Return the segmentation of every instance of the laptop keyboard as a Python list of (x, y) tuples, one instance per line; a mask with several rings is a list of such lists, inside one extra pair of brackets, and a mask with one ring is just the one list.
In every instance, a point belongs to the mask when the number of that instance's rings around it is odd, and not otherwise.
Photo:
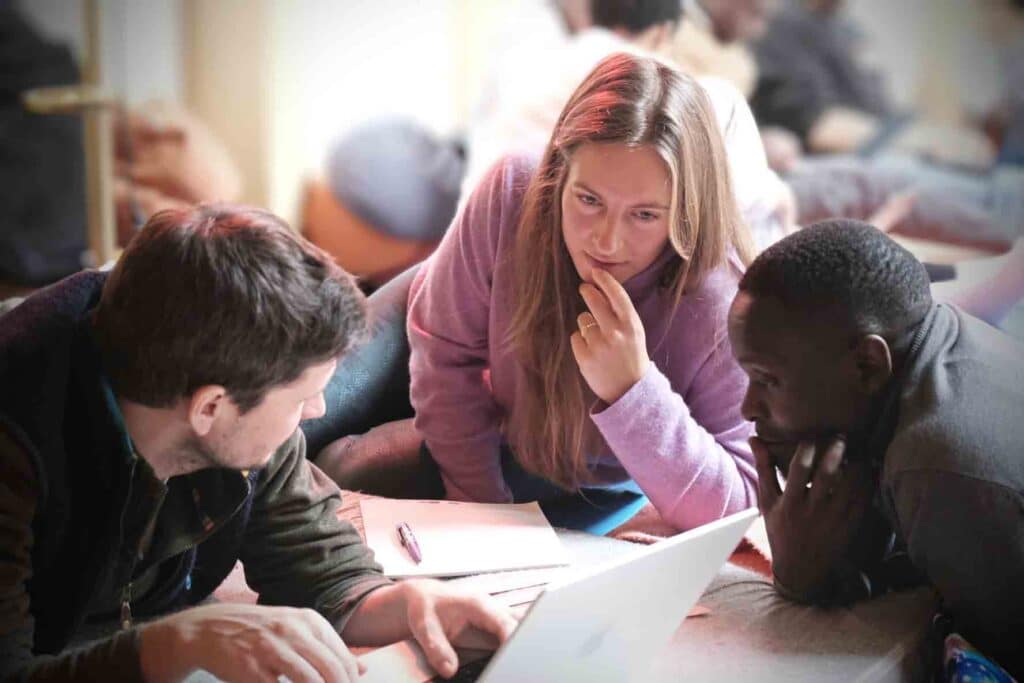
[(431, 679), (431, 683), (474, 683), (479, 677), (490, 661), (491, 657), (485, 657), (465, 664), (461, 666), (453, 677), (446, 679), (440, 676), (436, 676)]

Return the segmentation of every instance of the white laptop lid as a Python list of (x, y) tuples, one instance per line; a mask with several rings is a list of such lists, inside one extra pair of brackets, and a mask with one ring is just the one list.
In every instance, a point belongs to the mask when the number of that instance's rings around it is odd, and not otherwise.
[(758, 513), (757, 509), (749, 509), (642, 549), (626, 558), (552, 585), (536, 600), (512, 637), (499, 649), (479, 679), (480, 683), (510, 683), (577, 680), (590, 682), (644, 680), (643, 673), (651, 667), (653, 656), (665, 646), (717, 572), (731, 554)]
[[(752, 508), (646, 547), (638, 547), (636, 552), (549, 585), (528, 611), (512, 636), (495, 654), (478, 679), (478, 683), (532, 683), (576, 681), (603, 682), (643, 681), (653, 662), (653, 657), (664, 647), (759, 513)], [(425, 681), (433, 676), (419, 648), (408, 640), (364, 657), (369, 667), (365, 680)], [(386, 663), (384, 650), (392, 650)]]

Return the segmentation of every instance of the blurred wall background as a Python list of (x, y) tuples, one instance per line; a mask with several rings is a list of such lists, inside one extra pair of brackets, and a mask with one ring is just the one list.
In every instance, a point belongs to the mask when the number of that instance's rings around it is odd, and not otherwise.
[[(391, 114), (410, 116), (442, 136), (455, 133), (469, 120), (486, 72), (496, 52), (518, 40), (544, 40), (552, 33), (542, 0), (158, 0), (99, 0), (103, 28), (101, 61), (107, 86), (130, 105), (160, 98), (179, 103), (201, 117), (224, 141), (242, 169), (245, 201), (267, 206), (294, 222), (297, 218), (303, 179), (318, 172), (332, 140), (366, 119)], [(848, 10), (860, 21), (875, 47), (870, 57), (886, 65), (889, 85), (896, 103), (918, 107), (936, 118), (952, 121), (985, 108), (999, 93), (997, 62), (985, 38), (997, 0), (848, 0)], [(82, 0), (19, 0), (22, 8), (42, 32), (81, 48)]]

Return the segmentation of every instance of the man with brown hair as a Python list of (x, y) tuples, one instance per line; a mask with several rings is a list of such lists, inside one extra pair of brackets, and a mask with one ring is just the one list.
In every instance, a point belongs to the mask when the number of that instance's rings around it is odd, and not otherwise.
[[(458, 665), (452, 642), (505, 639), (515, 624), (511, 615), (485, 598), (463, 594), (432, 581), (389, 583), (351, 525), (338, 521), (339, 491), (307, 459), (299, 421), (324, 413), (323, 392), (339, 358), (365, 333), (364, 300), (350, 277), (271, 214), (242, 206), (201, 206), (156, 214), (131, 243), (110, 276), (86, 271), (40, 291), (4, 317), (0, 335), (0, 618), (0, 679), (99, 680), (115, 672), (119, 679), (177, 680), (200, 668), (226, 680), (352, 681), (363, 669), (344, 643), (373, 645), (415, 636), (438, 671), (450, 676)], [(213, 604), (200, 606), (240, 559), (263, 605)], [(117, 621), (120, 629), (78, 650), (68, 650), (83, 634)]]

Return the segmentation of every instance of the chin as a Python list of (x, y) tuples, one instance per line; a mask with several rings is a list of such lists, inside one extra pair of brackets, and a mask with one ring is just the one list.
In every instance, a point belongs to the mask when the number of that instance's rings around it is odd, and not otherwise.
[(266, 454), (255, 459), (253, 463), (244, 469), (261, 469), (267, 466), (272, 458), (275, 452), (270, 452)]
[(574, 261), (574, 267), (581, 281), (584, 282), (593, 284), (592, 267), (588, 264), (583, 264), (582, 266)]
[(242, 472), (264, 468), (268, 463), (273, 454), (244, 458), (233, 458), (229, 460), (225, 459), (220, 462), (219, 466), (224, 468)]
[(788, 468), (798, 445), (798, 441), (773, 441), (769, 442), (761, 441), (765, 446), (780, 470), (784, 475), (788, 475)]

